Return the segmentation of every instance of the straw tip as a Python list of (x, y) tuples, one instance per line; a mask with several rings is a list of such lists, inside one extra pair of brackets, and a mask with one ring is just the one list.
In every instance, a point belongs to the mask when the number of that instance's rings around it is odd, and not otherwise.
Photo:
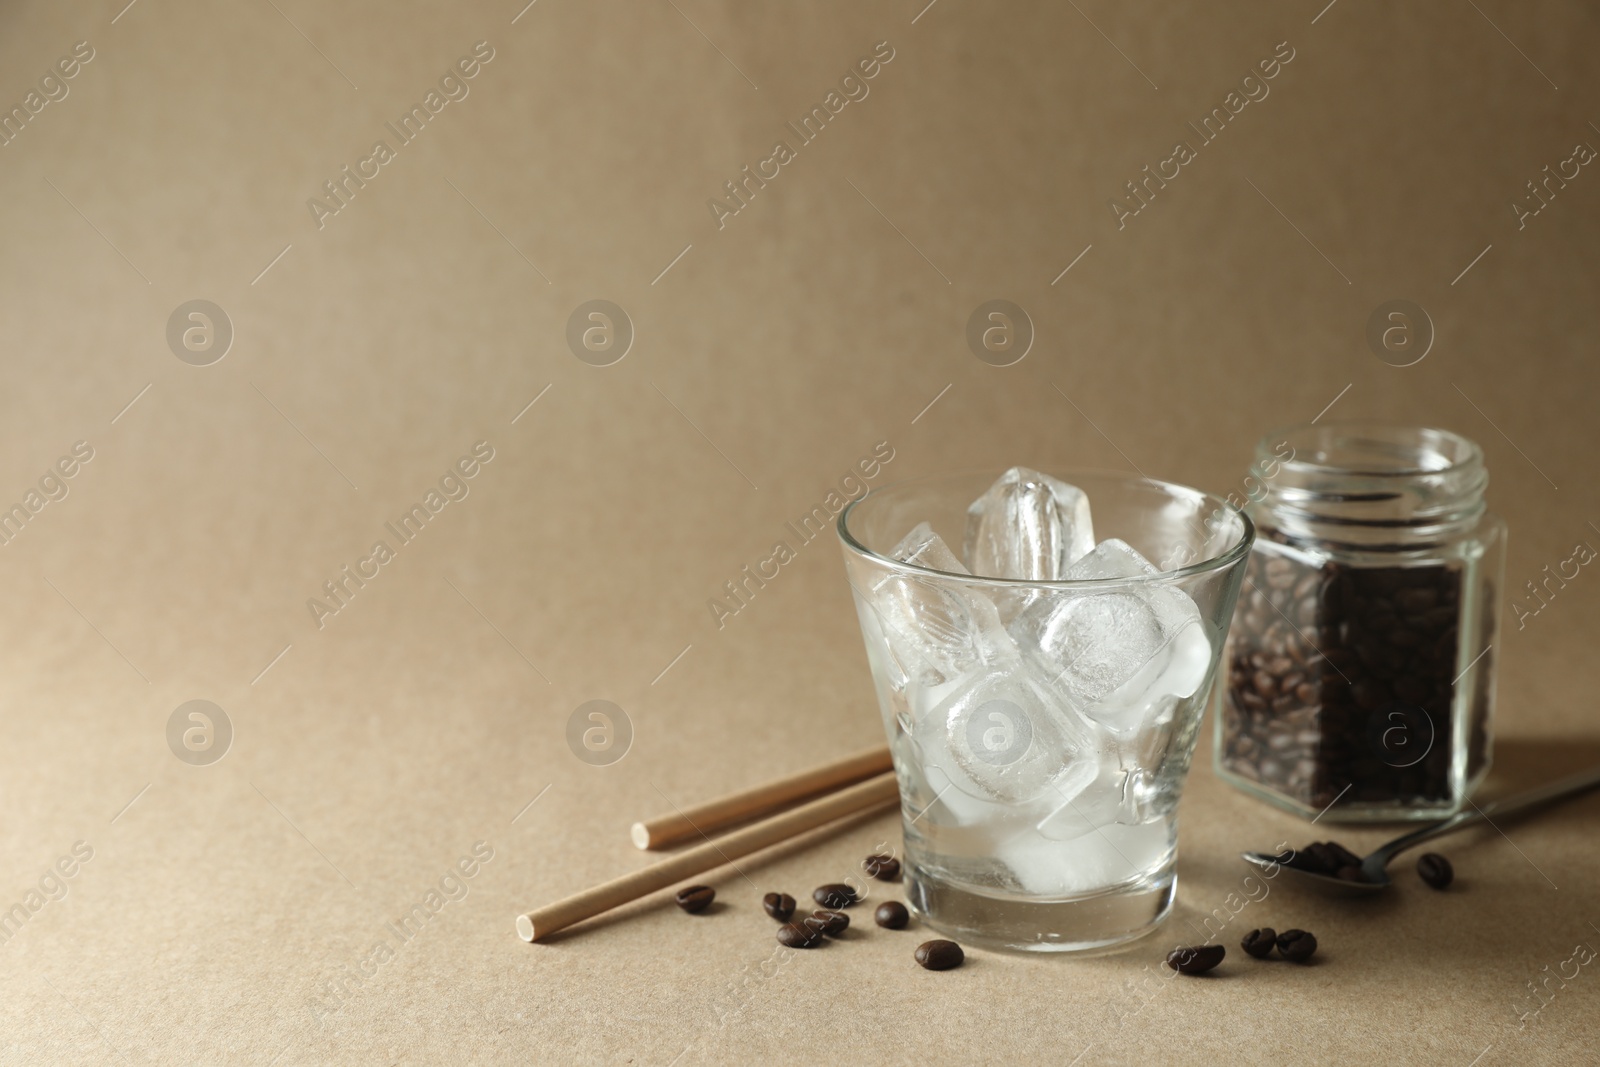
[(519, 937), (526, 942), (532, 943), (535, 939), (535, 930), (530, 915), (519, 915), (516, 920), (516, 927)]
[(632, 842), (639, 850), (649, 850), (651, 843), (651, 835), (645, 824), (640, 821), (632, 825), (630, 832)]

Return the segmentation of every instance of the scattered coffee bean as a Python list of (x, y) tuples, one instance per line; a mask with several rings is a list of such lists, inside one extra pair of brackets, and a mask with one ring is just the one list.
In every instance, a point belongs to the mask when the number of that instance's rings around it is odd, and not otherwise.
[(787, 894), (773, 892), (766, 894), (763, 898), (763, 908), (770, 917), (779, 922), (787, 922), (792, 916), (796, 907), (796, 903), (793, 897)]
[(876, 910), (874, 918), (877, 924), (881, 927), (897, 930), (905, 928), (909, 921), (909, 912), (905, 905), (897, 901), (889, 901), (880, 905)]
[(702, 911), (711, 904), (715, 896), (715, 890), (711, 887), (700, 885), (694, 885), (679, 891), (676, 896), (676, 904), (686, 912), (695, 913)]
[(1315, 936), (1306, 931), (1298, 929), (1290, 929), (1278, 935), (1277, 946), (1281, 954), (1289, 960), (1304, 963), (1317, 951), (1317, 941)]
[(832, 937), (837, 937), (848, 928), (850, 921), (849, 916), (842, 911), (832, 910), (820, 910), (815, 912), (805, 920), (806, 924), (813, 929), (819, 930), (822, 934)]
[(822, 885), (813, 891), (813, 899), (825, 908), (832, 909), (837, 909), (851, 906), (858, 902), (859, 898), (855, 890), (848, 885), (841, 883)]
[(899, 860), (891, 856), (876, 854), (866, 858), (862, 865), (868, 875), (878, 880), (891, 882), (898, 879), (901, 869), (901, 865)]
[(1422, 880), (1436, 890), (1442, 890), (1448, 887), (1453, 880), (1453, 868), (1447, 857), (1434, 853), (1424, 853), (1417, 861), (1417, 871)]
[(1214, 944), (1195, 947), (1178, 948), (1169, 953), (1166, 959), (1167, 966), (1183, 975), (1198, 975), (1209, 971), (1221, 963), (1225, 956), (1225, 948), (1221, 945)]
[(777, 930), (777, 941), (788, 948), (807, 949), (817, 947), (825, 941), (821, 930), (814, 929), (807, 924), (790, 922), (782, 925)]
[(927, 941), (918, 946), (913, 954), (916, 962), (926, 969), (939, 971), (952, 969), (961, 965), (964, 960), (964, 952), (958, 944), (952, 941), (939, 939)]
[(1276, 945), (1276, 931), (1271, 928), (1258, 928), (1250, 931), (1241, 942), (1241, 948), (1252, 957), (1259, 959), (1265, 959), (1269, 957)]

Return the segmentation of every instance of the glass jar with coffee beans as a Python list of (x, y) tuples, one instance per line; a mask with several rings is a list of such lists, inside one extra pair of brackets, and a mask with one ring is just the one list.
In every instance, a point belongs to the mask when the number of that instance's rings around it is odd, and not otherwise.
[(1290, 811), (1335, 822), (1442, 817), (1458, 809), (1489, 767), (1494, 686), (1496, 598), (1503, 571), (1505, 523), (1484, 509), (1487, 474), (1478, 445), (1444, 430), (1359, 424), (1302, 425), (1266, 436), (1258, 446), (1250, 515), (1259, 527), (1215, 692), (1216, 769), (1230, 783)]

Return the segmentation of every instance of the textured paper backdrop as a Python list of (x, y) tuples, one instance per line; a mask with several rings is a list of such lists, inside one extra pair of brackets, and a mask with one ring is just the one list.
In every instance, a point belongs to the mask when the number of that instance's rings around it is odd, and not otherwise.
[[(968, 1), (762, 6), (707, 0), (313, 4), (303, 0), (11, 3), (0, 14), (0, 107), (13, 116), (1, 152), (0, 501), (41, 505), (0, 551), (0, 904), (40, 905), (0, 948), (0, 1052), (14, 1063), (218, 1063), (1246, 1062), (1391, 1060), (1446, 1065), (1582, 1062), (1593, 1055), (1600, 975), (1567, 962), (1579, 943), (1600, 947), (1593, 798), (1532, 823), (1450, 839), (1458, 886), (1436, 897), (1402, 868), (1398, 892), (1358, 906), (1274, 891), (1232, 922), (1225, 944), (1255, 925), (1310, 927), (1324, 945), (1314, 968), (1230, 960), (1214, 980), (1159, 982), (1160, 956), (1240, 884), (1239, 850), (1317, 834), (1213, 779), (1208, 729), (1183, 803), (1179, 903), (1169, 927), (1137, 951), (1087, 962), (972, 954), (963, 970), (931, 975), (910, 963), (917, 933), (868, 932), (777, 966), (760, 893), (833, 881), (898, 828), (890, 817), (715, 877), (725, 909), (695, 918), (654, 900), (543, 946), (515, 939), (515, 913), (647, 862), (625, 839), (630, 820), (865, 747), (880, 731), (836, 545), (819, 537), (730, 618), (708, 604), (884, 441), (879, 481), (980, 464), (1121, 467), (1226, 493), (1238, 486), (1261, 432), (1321, 415), (1444, 425), (1482, 442), (1511, 535), (1507, 595), (1600, 537), (1595, 415), (1598, 174), (1573, 149), (1600, 145), (1596, 13), (1575, 1), (981, 4)], [(1519, 630), (1505, 605), (1496, 791), (1600, 759), (1594, 704), (1600, 578), (1585, 569)], [(573, 709), (600, 698), (624, 709), (634, 737), (619, 763), (586, 765), (565, 742)], [(989, 299), (1022, 307), (1035, 335), (1021, 362), (994, 367), (968, 348), (968, 318)], [(167, 742), (173, 710), (194, 699), (220, 707), (234, 735), (220, 762), (183, 763)], [(621, 361), (568, 347), (569, 317), (592, 299), (621, 307), (634, 335)], [(492, 455), (408, 544), (386, 532), (480, 442)], [(1365, 340), (1372, 311), (1396, 298), (1419, 304), (1414, 364)], [(409, 941), (387, 930), (467, 857), (436, 915)], [(174, 312), (210, 300), (232, 328), (225, 356), (204, 322)], [(835, 89), (845, 101), (809, 143), (791, 130)], [(748, 168), (773, 176), (733, 213), (725, 186)], [(1135, 216), (1125, 183), (1173, 172)], [(1208, 142), (1192, 127), (1218, 107), (1228, 123)], [(1390, 830), (1337, 832), (1368, 846)], [(876, 53), (872, 78), (840, 82)], [(1242, 80), (1282, 54), (1270, 81)]]

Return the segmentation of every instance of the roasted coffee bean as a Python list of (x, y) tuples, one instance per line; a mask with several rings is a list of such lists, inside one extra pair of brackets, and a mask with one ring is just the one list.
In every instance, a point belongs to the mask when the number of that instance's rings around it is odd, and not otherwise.
[(1318, 873), (1333, 874), (1339, 866), (1335, 853), (1324, 842), (1313, 842), (1300, 852), (1301, 863), (1297, 865), (1301, 869), (1314, 871)]
[(1364, 883), (1368, 881), (1362, 867), (1353, 865), (1346, 865), (1338, 869), (1334, 874), (1338, 879), (1351, 882)]
[(1277, 936), (1277, 947), (1284, 957), (1295, 962), (1306, 962), (1317, 950), (1317, 941), (1315, 936), (1306, 931), (1298, 929), (1290, 929)]
[(715, 890), (711, 887), (700, 885), (694, 885), (679, 891), (676, 896), (676, 902), (678, 906), (687, 912), (694, 913), (702, 911), (711, 904), (715, 896)]
[[(1261, 527), (1231, 631), (1221, 723), (1223, 738), (1219, 760), (1225, 771), (1311, 810), (1346, 805), (1408, 808), (1451, 800), (1451, 745), (1458, 705), (1466, 709), (1469, 773), (1482, 766), (1488, 755), (1488, 668), (1477, 668), (1467, 701), (1457, 701), (1459, 627), (1464, 571), (1459, 562), (1413, 567), (1359, 567), (1292, 551), (1304, 547), (1274, 528)], [(1305, 865), (1332, 875), (1351, 862), (1326, 856)], [(1491, 646), (1493, 635), (1485, 631), (1473, 653)], [(1290, 546), (1290, 553), (1274, 552), (1274, 544)]]
[(1241, 942), (1241, 948), (1252, 957), (1259, 959), (1265, 959), (1269, 957), (1276, 945), (1276, 932), (1271, 928), (1258, 928), (1250, 931)]
[(1169, 953), (1166, 959), (1166, 965), (1181, 974), (1188, 975), (1197, 975), (1210, 971), (1223, 961), (1225, 954), (1225, 946), (1212, 944), (1203, 946), (1179, 948)]
[(827, 910), (820, 910), (815, 912), (805, 920), (807, 925), (830, 937), (836, 937), (847, 929), (850, 921), (848, 915), (841, 911)]
[(804, 923), (789, 922), (778, 927), (777, 936), (778, 942), (787, 947), (799, 949), (807, 949), (817, 947), (824, 942), (823, 932)]
[(858, 902), (859, 898), (855, 890), (848, 885), (841, 883), (822, 885), (813, 891), (813, 899), (825, 908), (834, 909), (848, 907)]
[(792, 916), (796, 907), (796, 903), (793, 897), (787, 894), (773, 892), (766, 894), (763, 898), (763, 908), (770, 917), (779, 922), (787, 922)]
[(1336, 867), (1352, 866), (1359, 867), (1361, 863), (1361, 858), (1341, 844), (1335, 841), (1324, 842), (1327, 851), (1332, 854)]
[(868, 875), (878, 880), (892, 882), (899, 878), (901, 867), (900, 861), (892, 856), (884, 855), (873, 855), (866, 858), (863, 864), (864, 869)]
[(897, 901), (888, 901), (878, 906), (874, 916), (876, 923), (881, 927), (898, 930), (903, 928), (909, 923), (909, 913), (905, 905)]
[(958, 944), (952, 941), (940, 939), (924, 942), (915, 949), (914, 956), (916, 962), (926, 969), (939, 971), (952, 969), (961, 965), (964, 959), (964, 952)]
[(1418, 858), (1416, 866), (1419, 877), (1433, 889), (1442, 890), (1448, 887), (1453, 880), (1453, 868), (1449, 860), (1443, 856), (1435, 853), (1426, 853)]

